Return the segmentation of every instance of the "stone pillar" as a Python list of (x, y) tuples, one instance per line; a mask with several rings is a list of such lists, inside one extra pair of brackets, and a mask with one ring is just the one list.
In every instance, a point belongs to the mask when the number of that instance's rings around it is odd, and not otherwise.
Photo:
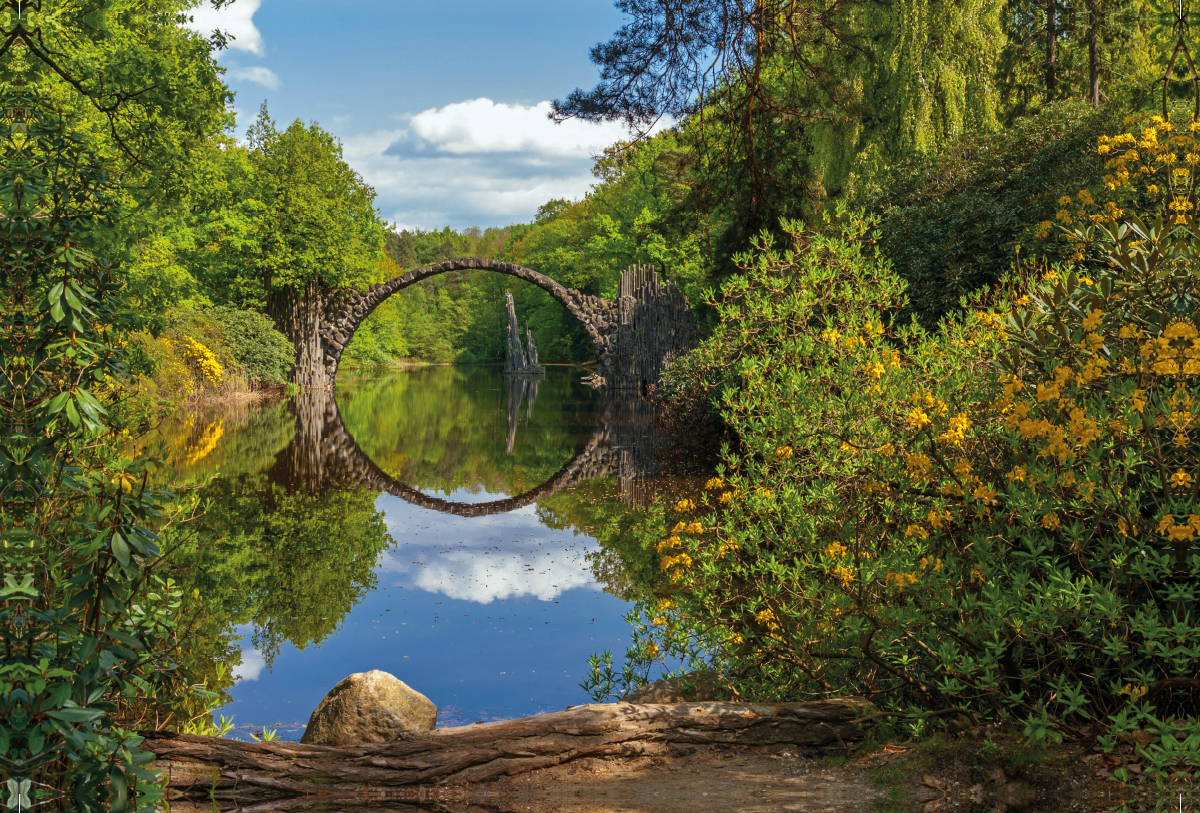
[(687, 298), (672, 281), (660, 280), (653, 266), (632, 266), (620, 275), (617, 320), (612, 362), (613, 380), (609, 382), (614, 390), (641, 394), (657, 382), (662, 372), (674, 361), (694, 348), (700, 341)]
[(514, 302), (510, 292), (506, 292), (507, 326), (506, 367), (506, 375), (544, 375), (544, 367), (538, 363), (537, 354), (529, 325), (526, 326), (526, 342), (524, 347), (522, 344), (519, 326), (516, 316)]
[(320, 333), (323, 313), (328, 292), (319, 280), (311, 280), (303, 288), (287, 287), (273, 292), (268, 296), (267, 311), (280, 331), (292, 341), (296, 354), (291, 380), (304, 390), (320, 390), (332, 388), (333, 382), (328, 379)]
[(543, 370), (542, 366), (539, 364), (537, 351), (529, 325), (527, 321), (526, 330), (526, 358), (527, 368), (539, 371)]
[(527, 366), (527, 362), (521, 340), (519, 328), (515, 312), (515, 307), (511, 292), (506, 292), (507, 328), (506, 363), (505, 369), (507, 373), (523, 373)]

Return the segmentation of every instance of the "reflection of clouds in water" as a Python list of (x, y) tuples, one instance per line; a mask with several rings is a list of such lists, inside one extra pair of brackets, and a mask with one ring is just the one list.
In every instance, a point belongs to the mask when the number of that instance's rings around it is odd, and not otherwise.
[[(455, 599), (485, 603), (522, 596), (532, 596), (547, 602), (570, 588), (594, 585), (594, 578), (586, 556), (597, 544), (590, 537), (544, 528), (537, 519), (535, 505), (504, 514), (473, 518), (464, 518), (422, 509), (386, 494), (379, 497), (375, 506), (385, 514), (388, 530), (398, 545), (382, 554), (377, 566), (377, 573), (408, 574), (414, 587)], [(449, 496), (453, 501), (476, 502), (500, 499), (505, 495), (469, 494), (459, 491)]]
[(233, 668), (233, 678), (235, 682), (248, 681), (256, 681), (266, 666), (265, 658), (262, 653), (255, 649), (242, 649), (241, 654), (241, 663)]
[[(235, 683), (243, 681), (256, 681), (266, 668), (265, 658), (259, 650), (252, 648), (241, 649), (241, 664), (232, 666), (232, 676)], [(235, 625), (232, 631), (237, 640), (250, 641), (255, 629), (253, 624)]]

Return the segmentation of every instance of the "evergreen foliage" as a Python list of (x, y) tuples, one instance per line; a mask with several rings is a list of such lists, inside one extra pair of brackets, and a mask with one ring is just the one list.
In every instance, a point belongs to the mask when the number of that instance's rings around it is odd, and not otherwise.
[(155, 462), (118, 455), (107, 409), (127, 376), (116, 293), (120, 285), (110, 265), (92, 253), (112, 223), (113, 176), (64, 115), (26, 83), (0, 91), (0, 108), (6, 129), (0, 166), (4, 227), (0, 232), (0, 342), (0, 527), (3, 585), (0, 589), (0, 776), (12, 780), (40, 804), (69, 810), (124, 810), (162, 799), (156, 777), (144, 768), (153, 757), (136, 749), (142, 738), (115, 725), (112, 717), (123, 698), (187, 696), (190, 682), (174, 661), (174, 628), (181, 602), (178, 587), (148, 569), (161, 550), (153, 528), (169, 518), (168, 496), (146, 487)]
[[(1192, 611), (1200, 582), (1197, 456), (1193, 436), (1200, 357), (1195, 294), (1200, 255), (1187, 181), (1176, 182), (1172, 226), (1104, 211), (1092, 235), (1108, 261), (1091, 267), (1045, 266), (1020, 297), (945, 321), (935, 333), (904, 324), (905, 286), (870, 240), (874, 222), (847, 217), (841, 235), (808, 234), (787, 222), (793, 243), (781, 251), (764, 235), (717, 303), (722, 325), (699, 353), (724, 379), (720, 410), (740, 439), (699, 501), (681, 500), (674, 507), (676, 522), (657, 545), (665, 597), (642, 602), (627, 678), (667, 655), (728, 673), (746, 698), (792, 700), (860, 692), (911, 721), (917, 734), (944, 715), (1015, 721), (1036, 748), (1100, 723), (1106, 750), (1137, 729), (1150, 734), (1141, 754), (1160, 788), (1182, 787), (1199, 749), (1194, 688), (1200, 653)], [(598, 691), (619, 690), (622, 677), (600, 658), (587, 683)], [(1166, 142), (1187, 153), (1195, 139), (1184, 128)]]

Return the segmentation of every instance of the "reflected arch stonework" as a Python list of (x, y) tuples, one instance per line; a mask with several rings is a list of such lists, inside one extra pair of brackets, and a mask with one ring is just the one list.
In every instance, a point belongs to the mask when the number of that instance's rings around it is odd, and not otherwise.
[(379, 468), (361, 448), (344, 425), (332, 391), (302, 391), (290, 403), (297, 424), (291, 443), (279, 453), (269, 475), (272, 481), (284, 487), (288, 492), (299, 491), (316, 494), (348, 486), (360, 486), (391, 495), (423, 508), (464, 517), (479, 517), (519, 510), (584, 481), (609, 475), (616, 476), (621, 500), (643, 508), (657, 496), (649, 484), (657, 470), (657, 435), (653, 426), (653, 406), (639, 399), (608, 402), (586, 442), (562, 468), (542, 484), (517, 496), (481, 503), (461, 503), (430, 496), (397, 480)]

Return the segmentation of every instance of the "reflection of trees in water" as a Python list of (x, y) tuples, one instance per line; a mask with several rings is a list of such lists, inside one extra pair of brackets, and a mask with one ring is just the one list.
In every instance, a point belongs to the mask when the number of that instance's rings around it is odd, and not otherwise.
[(209, 504), (193, 538), (183, 543), (168, 559), (171, 574), (188, 592), (198, 589), (206, 626), (213, 629), (252, 624), (254, 645), (270, 661), (284, 640), (301, 648), (321, 642), (336, 630), (343, 617), (377, 584), (374, 569), (379, 553), (391, 544), (381, 513), (374, 509), (375, 493), (368, 490), (329, 490), (319, 495), (287, 490), (263, 474), (218, 477), (202, 488), (199, 495)]
[(558, 471), (589, 436), (599, 404), (596, 394), (578, 382), (578, 373), (556, 368), (538, 384), (535, 401), (527, 389), (523, 396), (510, 398), (501, 369), (485, 367), (428, 367), (375, 381), (356, 382), (337, 392), (337, 406), (345, 427), (369, 459), (385, 473), (417, 490), (444, 494), (459, 490), (514, 494), (536, 486)]
[(286, 401), (271, 402), (235, 402), (204, 408), (182, 410), (164, 420), (157, 430), (141, 440), (145, 445), (161, 441), (166, 445), (166, 456), (176, 466), (177, 475), (187, 480), (219, 468), (223, 474), (259, 473), (270, 467), (276, 456), (291, 440), (297, 424)]
[[(201, 496), (211, 502), (197, 533), (169, 558), (172, 574), (188, 592), (199, 589), (202, 626), (229, 645), (227, 631), (240, 624), (253, 627), (253, 644), (269, 659), (286, 640), (301, 648), (326, 639), (361, 598), (375, 586), (374, 568), (380, 552), (391, 543), (380, 513), (373, 509), (377, 493), (386, 491), (434, 509), (473, 515), (479, 505), (456, 506), (422, 495), (383, 472), (343, 426), (337, 405), (329, 393), (308, 393), (285, 404), (266, 406), (252, 420), (222, 415), (226, 432), (205, 460), (222, 462), (222, 476), (202, 488)], [(663, 530), (663, 509), (652, 505), (657, 494), (680, 489), (680, 482), (664, 475), (657, 463), (662, 446), (649, 405), (639, 401), (607, 402), (599, 412), (593, 401), (571, 404), (561, 394), (538, 401), (538, 423), (530, 420), (535, 393), (524, 390), (516, 414), (525, 413), (521, 431), (536, 435), (540, 426), (562, 402), (554, 461), (550, 476), (520, 497), (497, 504), (482, 513), (497, 512), (536, 502), (538, 519), (548, 527), (586, 534), (598, 540), (600, 549), (589, 556), (595, 577), (611, 593), (627, 600), (652, 590), (657, 578), (652, 551)], [(507, 390), (479, 395), (505, 431), (495, 438), (478, 427), (479, 410), (444, 426), (460, 426), (488, 443), (488, 461), (507, 457)], [(354, 396), (366, 423), (396, 414), (395, 404), (413, 401), (389, 397), (382, 387), (370, 398)], [(433, 402), (418, 398), (420, 415), (436, 415)], [(586, 414), (594, 423), (581, 443), (579, 429)], [(522, 434), (512, 456), (519, 456), (530, 441)], [(442, 398), (439, 411), (450, 412), (458, 401)], [(469, 377), (458, 377), (460, 395), (473, 383)], [(576, 445), (563, 447), (564, 438), (576, 438)], [(468, 460), (468, 470), (478, 471), (480, 466)], [(448, 485), (461, 475), (451, 470)]]
[[(411, 484), (385, 471), (358, 442), (358, 435), (349, 432), (336, 401), (327, 393), (315, 391), (299, 395), (293, 401), (297, 427), (292, 443), (278, 457), (271, 471), (272, 479), (290, 489), (319, 493), (330, 488), (363, 485), (395, 496), (422, 507), (463, 516), (476, 516), (507, 512), (532, 504), (589, 479), (615, 474), (620, 485), (620, 496), (627, 504), (648, 505), (658, 491), (649, 477), (657, 472), (656, 445), (652, 407), (641, 400), (605, 402), (586, 440), (576, 448), (565, 464), (515, 496), (486, 502), (458, 503), (428, 495)], [(513, 403), (521, 405), (529, 390), (514, 391)], [(441, 491), (449, 491), (448, 484), (443, 482)], [(493, 453), (506, 454), (496, 447)]]

